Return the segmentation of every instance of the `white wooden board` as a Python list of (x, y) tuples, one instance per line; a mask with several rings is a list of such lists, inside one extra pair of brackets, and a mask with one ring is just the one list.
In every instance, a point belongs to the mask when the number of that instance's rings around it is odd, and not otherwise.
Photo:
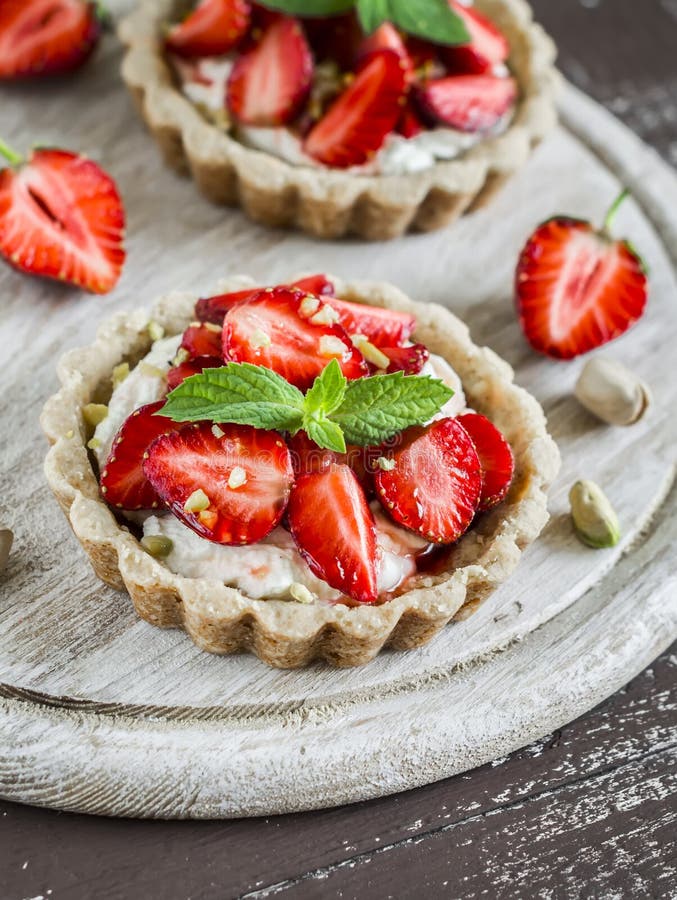
[[(0, 132), (18, 148), (37, 141), (80, 149), (102, 162), (121, 185), (128, 211), (129, 259), (121, 284), (109, 298), (92, 298), (0, 269), (0, 334), (5, 362), (0, 375), (0, 524), (13, 528), (17, 539), (9, 567), (0, 578), (0, 796), (32, 803), (118, 815), (226, 817), (306, 809), (376, 796), (439, 779), (510, 751), (575, 717), (613, 691), (658, 654), (677, 634), (676, 494), (674, 490), (677, 382), (671, 371), (677, 332), (675, 261), (677, 254), (677, 183), (670, 169), (606, 112), (569, 87), (562, 100), (564, 125), (489, 209), (467, 218), (450, 230), (387, 244), (317, 243), (297, 234), (261, 230), (238, 213), (213, 207), (197, 195), (192, 184), (163, 169), (116, 75), (120, 51), (110, 37), (101, 57), (74, 90), (69, 84), (0, 89)], [(542, 401), (564, 456), (563, 471), (551, 494), (552, 521), (513, 577), (480, 611), (417, 652), (383, 654), (366, 668), (337, 671), (319, 665), (298, 673), (270, 670), (250, 656), (216, 657), (200, 653), (181, 632), (162, 632), (136, 619), (128, 598), (98, 583), (43, 481), (41, 465), (46, 447), (37, 422), (40, 406), (56, 387), (55, 362), (62, 351), (90, 341), (99, 322), (115, 310), (136, 307), (171, 289), (209, 290), (220, 276), (241, 271), (271, 283), (301, 270), (334, 272), (349, 277), (388, 278), (416, 298), (446, 304), (469, 323), (475, 341), (489, 344), (516, 368), (519, 381)], [(529, 352), (519, 332), (512, 306), (512, 276), (518, 251), (534, 224), (558, 211), (598, 219), (623, 182), (635, 192), (616, 225), (642, 250), (652, 270), (650, 311), (638, 327), (607, 351), (641, 374), (655, 391), (651, 415), (631, 429), (607, 429), (583, 412), (570, 393), (582, 363), (550, 363)], [(571, 481), (580, 476), (598, 480), (613, 498), (624, 527), (624, 540), (614, 551), (585, 550), (571, 534), (566, 497)]]

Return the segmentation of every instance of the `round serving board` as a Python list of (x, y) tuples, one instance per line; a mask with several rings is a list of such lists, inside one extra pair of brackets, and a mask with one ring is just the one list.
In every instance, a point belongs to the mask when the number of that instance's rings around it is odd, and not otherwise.
[[(164, 170), (118, 79), (119, 49), (110, 37), (97, 62), (75, 83), (0, 89), (3, 138), (20, 147), (39, 141), (76, 148), (100, 160), (119, 182), (128, 210), (129, 262), (113, 295), (98, 299), (17, 275), (4, 266), (0, 272), (1, 334), (5, 358), (0, 395), (0, 525), (12, 527), (16, 540), (8, 567), (0, 577), (0, 796), (24, 802), (113, 815), (201, 818), (256, 815), (328, 806), (390, 793), (440, 779), (504, 754), (566, 723), (618, 688), (661, 652), (677, 634), (677, 490), (673, 487), (677, 441), (677, 381), (672, 370), (677, 338), (677, 182), (671, 170), (611, 116), (569, 87), (561, 102), (563, 124), (491, 206), (448, 230), (386, 244), (318, 243), (298, 234), (261, 230), (238, 213), (213, 207), (197, 195), (192, 182)], [(302, 671), (271, 670), (251, 656), (214, 657), (201, 652), (179, 631), (160, 631), (137, 619), (129, 599), (98, 582), (44, 482), (41, 466), (47, 446), (37, 423), (42, 402), (57, 388), (56, 360), (63, 351), (91, 341), (99, 322), (117, 310), (135, 308), (172, 289), (211, 290), (222, 275), (243, 272), (270, 284), (302, 271), (326, 271), (350, 277), (390, 279), (416, 299), (445, 304), (466, 321), (476, 342), (488, 344), (515, 367), (518, 381), (541, 400), (563, 455), (563, 469), (551, 493), (551, 521), (512, 577), (479, 611), (416, 652), (384, 652), (366, 668), (339, 671), (319, 664)], [(557, 364), (530, 353), (520, 334), (512, 306), (512, 277), (519, 248), (536, 223), (558, 211), (599, 220), (623, 183), (635, 193), (618, 216), (617, 228), (640, 248), (651, 270), (651, 302), (645, 320), (607, 351), (641, 374), (655, 390), (650, 414), (632, 429), (607, 429), (581, 409), (570, 393), (582, 363)], [(597, 479), (614, 501), (623, 525), (623, 541), (612, 551), (588, 551), (574, 538), (567, 513), (567, 490), (576, 477)]]

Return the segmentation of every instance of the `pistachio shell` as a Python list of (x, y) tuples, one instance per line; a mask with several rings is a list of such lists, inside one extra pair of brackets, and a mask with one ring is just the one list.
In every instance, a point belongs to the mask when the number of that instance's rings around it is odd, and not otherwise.
[(170, 538), (162, 535), (147, 535), (142, 538), (140, 543), (147, 552), (152, 556), (156, 558), (165, 558), (173, 551), (173, 543)]
[(644, 414), (651, 403), (651, 395), (647, 386), (631, 371), (613, 359), (598, 356), (591, 359), (585, 364), (576, 384), (575, 395), (583, 406), (603, 421), (609, 424), (624, 426), (635, 424)]
[(616, 513), (608, 499), (599, 486), (590, 480), (582, 480), (575, 483), (571, 489), (569, 495), (572, 517), (575, 531), (580, 540), (587, 545), (594, 548), (608, 548), (616, 545), (620, 538), (620, 527)]

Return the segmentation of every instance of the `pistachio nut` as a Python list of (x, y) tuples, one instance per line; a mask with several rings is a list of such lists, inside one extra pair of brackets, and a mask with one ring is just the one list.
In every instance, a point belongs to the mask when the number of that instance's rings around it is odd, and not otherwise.
[(88, 403), (82, 407), (83, 420), (90, 429), (95, 429), (97, 425), (101, 423), (108, 416), (108, 406), (104, 404), (94, 403)]
[(173, 543), (170, 538), (162, 535), (146, 535), (141, 540), (141, 545), (150, 555), (156, 558), (165, 558), (173, 551)]
[(7, 528), (0, 528), (0, 573), (4, 570), (8, 562), (11, 549), (13, 542), (13, 532)]
[(575, 395), (583, 406), (603, 421), (609, 424), (623, 426), (631, 425), (639, 420), (647, 410), (651, 401), (650, 389), (634, 373), (613, 359), (598, 356), (591, 359), (584, 365), (575, 387)]
[(581, 480), (576, 482), (570, 490), (569, 497), (574, 528), (579, 539), (588, 546), (595, 548), (607, 548), (615, 546), (620, 538), (620, 525), (615, 511), (605, 494), (597, 484), (588, 480)]

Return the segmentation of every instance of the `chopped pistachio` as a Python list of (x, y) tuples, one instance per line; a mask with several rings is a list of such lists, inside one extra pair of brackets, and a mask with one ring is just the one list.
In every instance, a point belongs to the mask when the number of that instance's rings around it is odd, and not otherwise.
[(74, 431), (71, 429), (65, 433), (65, 437), (68, 439), (72, 439), (74, 436)]
[(271, 339), (269, 335), (261, 329), (256, 329), (252, 334), (248, 344), (255, 349), (261, 349), (271, 345)]
[(208, 508), (210, 504), (210, 500), (206, 494), (202, 489), (198, 489), (189, 496), (184, 505), (184, 510), (187, 512), (199, 512)]
[(587, 545), (594, 548), (608, 548), (616, 545), (620, 538), (620, 527), (616, 513), (608, 499), (599, 486), (590, 480), (581, 480), (574, 484), (569, 494), (573, 522), (575, 531), (580, 540)]
[(89, 403), (82, 407), (83, 421), (91, 428), (96, 428), (96, 426), (106, 419), (108, 412), (108, 408), (105, 404)]
[(345, 355), (347, 348), (344, 342), (339, 338), (333, 335), (324, 335), (320, 338), (319, 345), (319, 351), (320, 355), (326, 358), (341, 358)]
[(386, 369), (390, 366), (390, 361), (389, 357), (367, 339), (365, 336), (356, 334), (351, 339), (354, 346), (361, 352), (365, 359), (373, 365), (380, 369)]
[(331, 325), (335, 323), (339, 320), (339, 315), (333, 307), (326, 303), (311, 317), (310, 321), (314, 324), (319, 325)]
[(158, 367), (152, 365), (144, 361), (139, 364), (139, 370), (141, 374), (147, 377), (158, 378), (164, 379), (166, 376), (166, 372)]
[(226, 433), (217, 424), (213, 424), (211, 431), (215, 438), (219, 439), (223, 437)]
[(295, 582), (290, 585), (289, 592), (292, 598), (297, 602), (304, 604), (312, 604), (315, 598), (311, 591), (304, 585), (297, 582)]
[(247, 473), (245, 469), (239, 466), (235, 466), (230, 472), (228, 480), (228, 487), (231, 489), (236, 489), (247, 483)]
[(152, 556), (156, 558), (165, 558), (173, 551), (173, 543), (170, 538), (162, 535), (147, 535), (142, 538), (140, 543), (147, 552)]
[(396, 465), (396, 461), (384, 456), (382, 456), (377, 459), (377, 464), (379, 468), (383, 471), (392, 471)]
[(92, 450), (98, 450), (101, 446), (101, 442), (98, 438), (92, 437), (87, 443), (87, 447)]
[(164, 327), (152, 319), (148, 324), (147, 329), (150, 337), (153, 342), (160, 340), (164, 337), (165, 333)]
[(216, 512), (208, 509), (199, 511), (198, 515), (198, 519), (206, 528), (213, 529), (217, 522), (218, 516)]
[(124, 381), (128, 376), (130, 372), (130, 367), (128, 362), (123, 362), (114, 367), (112, 374), (112, 381), (114, 389)]
[(223, 330), (222, 326), (215, 323), (207, 322), (199, 323), (197, 324), (214, 333), (221, 334)]
[(320, 300), (317, 298), (310, 295), (304, 297), (299, 306), (299, 314), (304, 317), (309, 317), (316, 313), (320, 306)]
[(184, 347), (180, 347), (172, 361), (172, 366), (178, 366), (190, 359), (190, 354)]

